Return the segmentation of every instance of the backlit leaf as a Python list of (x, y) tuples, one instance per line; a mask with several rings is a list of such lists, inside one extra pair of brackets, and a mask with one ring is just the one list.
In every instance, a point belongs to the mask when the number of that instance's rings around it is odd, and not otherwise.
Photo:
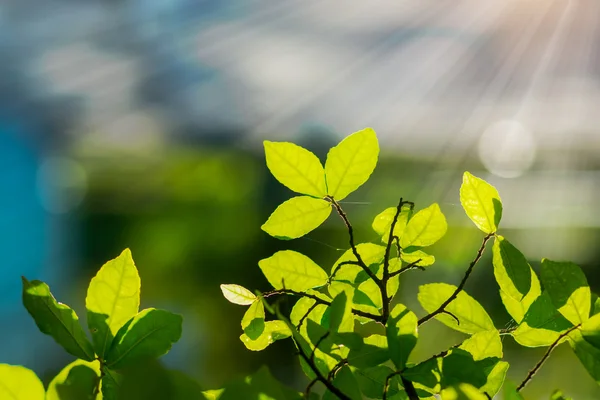
[(466, 383), (462, 383), (458, 385), (446, 388), (441, 392), (441, 400), (488, 400), (488, 397), (486, 396), (474, 386)]
[(328, 194), (338, 201), (343, 199), (367, 181), (374, 170), (377, 163), (379, 152), (379, 145), (374, 129), (367, 128), (349, 135), (329, 151), (325, 165), (325, 172), (328, 190)]
[[(395, 371), (385, 365), (380, 365), (375, 367), (363, 369), (357, 369), (353, 372), (363, 394), (369, 398), (376, 399), (381, 399), (383, 394), (387, 378), (390, 375)], [(395, 399), (394, 396), (398, 395), (400, 391), (397, 377), (391, 380), (390, 385), (387, 392), (388, 398)]]
[(530, 267), (531, 283), (529, 292), (519, 301), (510, 296), (500, 289), (500, 295), (503, 303), (507, 311), (517, 323), (520, 323), (523, 319), (526, 313), (535, 300), (541, 295), (541, 288), (539, 280), (535, 272)]
[(311, 152), (295, 144), (287, 142), (278, 142), (264, 141), (265, 154), (267, 166), (275, 178), (281, 183), (293, 191), (302, 194), (308, 195), (319, 198), (324, 198), (327, 194), (325, 179), (325, 173), (322, 165), (318, 158)]
[(112, 369), (119, 369), (145, 359), (157, 358), (167, 353), (173, 344), (180, 339), (182, 331), (182, 316), (163, 310), (150, 308), (142, 311), (125, 324), (117, 333), (113, 341), (113, 345), (108, 352), (106, 359), (106, 365)]
[(239, 285), (233, 284), (221, 284), (220, 287), (225, 298), (232, 303), (240, 305), (251, 305), (255, 301), (257, 297), (252, 292), (245, 288)]
[(263, 302), (257, 299), (248, 309), (244, 315), (241, 322), (242, 329), (244, 332), (250, 339), (255, 340), (263, 333), (265, 326), (265, 314)]
[[(397, 207), (390, 207), (385, 210), (376, 216), (372, 224), (373, 230), (380, 236), (381, 236), (384, 243), (388, 243), (390, 228), (397, 211)], [(412, 207), (408, 204), (404, 204), (402, 207), (394, 228), (394, 232), (393, 236), (400, 238), (402, 237), (404, 230), (413, 212)]]
[(276, 289), (289, 289), (297, 291), (304, 291), (308, 289), (322, 286), (326, 284), (328, 276), (324, 270), (308, 257), (300, 253), (289, 250), (284, 250), (276, 253), (270, 257), (259, 261), (259, 266), (270, 284)]
[(333, 300), (331, 304), (325, 312), (322, 319), (322, 326), (332, 332), (352, 332), (354, 323), (351, 312), (352, 308), (352, 302), (348, 300), (346, 292), (340, 292)]
[(542, 282), (551, 299), (553, 304), (565, 318), (575, 325), (585, 322), (589, 317), (591, 305), (591, 292), (585, 276), (582, 270), (575, 264), (568, 262), (555, 262), (543, 258), (542, 263), (541, 272)]
[(399, 243), (404, 250), (410, 247), (424, 247), (432, 245), (444, 236), (447, 230), (447, 224), (446, 219), (436, 202), (430, 206), (417, 212), (409, 221), (405, 228), (402, 236)]
[(491, 330), (489, 331), (482, 331), (474, 334), (460, 345), (459, 348), (466, 351), (472, 355), (474, 360), (477, 361), (492, 357), (503, 358), (502, 343), (498, 330)]
[(263, 350), (275, 341), (287, 338), (291, 336), (291, 333), (287, 325), (282, 321), (275, 320), (277, 321), (268, 321), (264, 322), (264, 329), (258, 338), (252, 339), (245, 333), (239, 337), (240, 339), (249, 350), (255, 351), (259, 351)]
[(386, 362), (390, 359), (390, 354), (388, 347), (387, 337), (382, 335), (375, 334), (364, 338), (363, 344), (356, 348), (352, 348), (348, 356), (348, 360), (349, 364), (355, 367), (363, 369), (377, 366)]
[[(600, 385), (600, 348), (586, 339), (583, 335), (581, 330), (576, 329), (569, 333), (569, 343), (582, 364), (593, 379)], [(590, 319), (588, 322), (593, 320)]]
[(45, 400), (45, 392), (43, 384), (33, 371), (21, 366), (4, 364), (0, 364), (0, 399), (11, 400)]
[(524, 400), (523, 398), (517, 390), (517, 386), (512, 382), (511, 381), (507, 381), (504, 386), (503, 389), (504, 395), (503, 399), (506, 400)]
[(403, 250), (401, 254), (401, 259), (408, 264), (417, 263), (418, 266), (424, 267), (432, 265), (435, 261), (435, 257), (432, 255), (430, 255), (421, 250), (415, 250), (411, 252), (407, 252)]
[(520, 303), (529, 292), (531, 287), (531, 267), (521, 252), (502, 236), (496, 236), (493, 247), (493, 257), (494, 275), (502, 291)]
[[(483, 307), (474, 299), (462, 290), (457, 297), (444, 309), (456, 317), (460, 323), (458, 323), (454, 317), (445, 313), (441, 313), (435, 316), (436, 319), (453, 329), (466, 333), (474, 333), (482, 331), (487, 331), (495, 329), (493, 322)], [(441, 306), (452, 294), (456, 290), (455, 286), (443, 283), (436, 283), (419, 286), (418, 299), (423, 308), (429, 313), (433, 312)]]
[(418, 319), (414, 313), (409, 310), (402, 304), (397, 304), (392, 310), (386, 328), (386, 334), (388, 341), (388, 346), (391, 358), (398, 371), (404, 368), (410, 354), (416, 345), (418, 336), (417, 325)]
[(56, 376), (52, 380), (49, 385), (46, 395), (46, 400), (82, 400), (86, 399), (93, 400), (97, 400), (94, 396), (94, 392), (100, 377), (100, 365), (98, 361), (89, 362), (79, 359), (69, 364)]
[(487, 381), (485, 385), (480, 388), (480, 391), (487, 394), (492, 398), (499, 392), (502, 387), (504, 383), (509, 366), (509, 363), (504, 361), (498, 361), (487, 374)]
[(460, 200), (463, 208), (470, 219), (474, 222), (477, 227), (485, 233), (492, 233), (497, 231), (502, 215), (502, 203), (497, 190), (492, 185), (466, 171), (463, 176), (463, 181), (460, 190)]
[[(362, 395), (358, 383), (351, 370), (348, 366), (343, 366), (337, 373), (334, 378), (332, 382), (335, 387), (339, 389), (342, 393), (352, 400), (362, 400)], [(340, 398), (328, 390), (327, 390), (323, 396), (323, 400), (337, 400)]]
[(99, 357), (104, 357), (117, 331), (139, 311), (141, 281), (129, 249), (126, 249), (116, 258), (104, 264), (95, 277), (91, 280), (87, 293), (86, 302), (88, 327), (91, 333), (96, 353)]
[(552, 303), (550, 297), (545, 290), (533, 303), (529, 308), (524, 318), (512, 335), (517, 342), (523, 346), (532, 347), (549, 346), (558, 339), (561, 334), (573, 326), (568, 320), (559, 313)]
[(331, 212), (331, 203), (325, 200), (304, 196), (298, 196), (290, 199), (281, 204), (271, 215), (267, 221), (261, 228), (271, 236), (282, 239), (293, 239), (301, 237), (315, 229), (319, 226), (327, 219)]
[(64, 304), (57, 302), (51, 293), (48, 285), (40, 281), (29, 281), (23, 277), (23, 304), (33, 318), (40, 331), (53, 337), (57, 343), (61, 345), (67, 352), (79, 358), (89, 361), (94, 360), (94, 351), (93, 347), (79, 323), (79, 320), (75, 312), (71, 308)]

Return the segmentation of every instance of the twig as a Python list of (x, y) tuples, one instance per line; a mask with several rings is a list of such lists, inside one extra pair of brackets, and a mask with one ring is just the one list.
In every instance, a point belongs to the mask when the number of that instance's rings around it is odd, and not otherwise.
[(419, 397), (414, 386), (412, 382), (408, 380), (401, 376), (402, 383), (406, 392), (408, 396), (409, 400), (419, 400)]
[(419, 269), (425, 271), (425, 267), (423, 267), (417, 264), (423, 259), (418, 259), (418, 260), (403, 267), (399, 270), (392, 273), (390, 273), (390, 278), (403, 273), (409, 270), (414, 269)]
[(330, 335), (331, 331), (327, 331), (323, 336), (319, 338), (312, 351), (310, 356), (311, 362), (315, 363), (314, 362), (314, 359), (316, 351), (323, 341)]
[(394, 217), (390, 226), (390, 230), (388, 240), (385, 251), (383, 270), (383, 276), (379, 286), (381, 292), (382, 302), (382, 317), (384, 325), (387, 322), (390, 310), (389, 309), (390, 302), (387, 295), (387, 284), (390, 278), (389, 267), (389, 261), (392, 245), (393, 245), (394, 231), (396, 224), (401, 213), (402, 207), (405, 204), (402, 198), (400, 198)]
[(552, 343), (544, 355), (540, 360), (528, 374), (521, 384), (517, 387), (517, 391), (521, 391), (534, 376), (542, 366), (546, 360), (564, 337), (574, 330), (579, 328), (582, 325), (580, 324), (575, 326), (562, 334), (558, 337), (554, 343)]
[(386, 379), (382, 398), (383, 400), (387, 400), (388, 392), (389, 390), (390, 380), (401, 373), (400, 371), (395, 371), (387, 376)]
[(316, 302), (312, 304), (312, 305), (303, 316), (299, 321), (296, 327), (297, 330), (300, 331), (301, 326), (308, 316), (319, 304), (320, 303)]
[(342, 359), (335, 365), (329, 373), (326, 379), (330, 381), (333, 380), (336, 374), (343, 366), (348, 364), (348, 360), (346, 359)]
[(328, 280), (330, 284), (336, 273), (340, 270), (342, 266), (347, 265), (356, 265), (360, 266), (361, 264), (357, 261), (342, 261), (344, 262), (340, 262), (335, 268), (331, 274), (331, 275)]
[(452, 295), (437, 309), (431, 313), (425, 316), (418, 321), (419, 326), (426, 322), (435, 316), (444, 311), (445, 307), (449, 305), (458, 295), (465, 285), (474, 267), (481, 258), (485, 249), (487, 243), (495, 234), (491, 233), (484, 237), (484, 238), (475, 258), (471, 262), (466, 272), (464, 277)]
[(313, 386), (318, 382), (318, 379), (315, 378), (308, 384), (305, 390), (305, 398), (308, 399), (310, 398), (310, 394)]
[(331, 202), (342, 219), (348, 230), (349, 236), (349, 242), (353, 253), (357, 260), (359, 264), (372, 280), (373, 280), (379, 285), (381, 281), (375, 274), (374, 272), (370, 270), (358, 252), (356, 245), (355, 245), (353, 228), (347, 216), (343, 210), (338, 202), (331, 196), (325, 197)]
[[(266, 298), (275, 295), (286, 294), (297, 295), (295, 296), (306, 297), (315, 300), (319, 304), (330, 305), (332, 303), (319, 297), (318, 296), (303, 292), (299, 292), (289, 289), (280, 289), (269, 292), (263, 294), (262, 297)], [(382, 316), (365, 312), (360, 310), (352, 309), (351, 312), (355, 315), (360, 316), (371, 319), (378, 322), (382, 322)]]

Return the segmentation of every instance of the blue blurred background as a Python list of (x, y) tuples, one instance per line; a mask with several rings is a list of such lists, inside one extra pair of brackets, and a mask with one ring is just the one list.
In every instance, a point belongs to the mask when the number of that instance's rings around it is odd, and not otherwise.
[[(142, 277), (142, 306), (164, 307), (184, 315), (184, 338), (164, 360), (168, 366), (186, 371), (208, 389), (267, 364), (278, 378), (300, 389), (304, 382), (290, 342), (277, 342), (263, 353), (248, 352), (238, 339), (243, 308), (227, 303), (220, 294), (220, 283), (235, 283), (262, 290), (269, 288), (256, 263), (282, 247), (304, 251), (328, 270), (347, 245), (341, 222), (332, 217), (322, 228), (297, 241), (281, 243), (259, 230), (272, 210), (291, 194), (268, 174), (262, 152), (262, 140), (290, 140), (309, 148), (321, 157), (345, 135), (371, 125), (377, 131), (382, 147), (381, 159), (372, 180), (343, 203), (363, 242), (377, 240), (370, 226), (373, 216), (402, 196), (415, 201), (420, 209), (437, 200), (451, 223), (446, 238), (435, 245), (436, 266), (426, 273), (403, 274), (401, 300), (423, 316), (415, 296), (418, 284), (440, 280), (457, 283), (482, 238), (461, 210), (457, 195), (463, 170), (469, 170), (497, 185), (504, 203), (503, 234), (525, 253), (537, 270), (541, 257), (575, 261), (584, 268), (594, 292), (600, 291), (600, 215), (597, 211), (600, 197), (600, 30), (600, 2), (589, 0), (382, 0), (337, 2), (329, 0), (87, 0), (4, 0), (0, 5), (0, 284), (0, 362), (27, 365), (47, 381), (71, 359), (48, 337), (40, 335), (20, 302), (20, 276), (48, 281), (57, 299), (73, 306), (83, 320), (86, 285), (101, 265), (130, 246)], [(555, 387), (578, 399), (600, 399), (600, 390), (565, 344), (559, 348), (525, 392), (530, 399), (546, 399)], [(498, 327), (508, 323), (491, 270), (491, 254), (487, 252), (466, 290), (490, 309)], [(423, 328), (415, 361), (459, 342), (463, 336), (434, 321)], [(511, 380), (520, 381), (543, 353), (544, 349), (522, 349), (508, 337), (504, 342)]]

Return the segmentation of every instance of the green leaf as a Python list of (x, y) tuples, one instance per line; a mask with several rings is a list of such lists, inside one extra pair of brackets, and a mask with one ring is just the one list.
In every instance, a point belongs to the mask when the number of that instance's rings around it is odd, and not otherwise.
[(426, 247), (432, 245), (444, 236), (447, 230), (447, 223), (445, 217), (437, 203), (433, 203), (432, 205), (416, 213), (409, 221), (405, 228), (402, 236), (400, 239), (400, 245), (403, 249), (407, 249), (411, 247)]
[[(351, 370), (348, 366), (343, 366), (337, 373), (332, 381), (333, 385), (349, 398), (352, 400), (362, 400), (362, 395), (358, 383)], [(337, 400), (340, 398), (331, 392), (328, 389), (323, 396), (323, 400)]]
[(46, 395), (46, 400), (96, 400), (94, 392), (99, 383), (100, 375), (100, 363), (97, 361), (89, 362), (78, 359), (69, 364), (56, 376), (52, 380), (49, 385)]
[(582, 364), (593, 379), (600, 385), (600, 348), (586, 340), (581, 331), (577, 329), (569, 333), (569, 343)]
[[(298, 392), (283, 385), (276, 379), (272, 375), (267, 367), (263, 366), (255, 373), (249, 377), (249, 383), (251, 387), (259, 393), (258, 399), (297, 400), (301, 400), (302, 396)], [(240, 393), (238, 393), (238, 399)]]
[(4, 400), (45, 400), (45, 393), (43, 384), (34, 372), (24, 367), (5, 364), (0, 364), (0, 398)]
[(123, 378), (120, 374), (113, 370), (103, 366), (102, 370), (104, 374), (101, 381), (101, 386), (102, 400), (119, 400), (118, 396)]
[(585, 322), (589, 317), (591, 305), (591, 292), (585, 276), (579, 266), (569, 262), (555, 262), (543, 258), (542, 263), (541, 272), (542, 282), (551, 299), (553, 304), (565, 318), (575, 325)]
[(324, 270), (308, 257), (300, 253), (289, 250), (284, 250), (276, 253), (270, 257), (259, 261), (259, 266), (270, 284), (276, 289), (289, 289), (297, 291), (301, 291), (326, 285), (328, 276)]
[(367, 128), (349, 135), (329, 151), (325, 165), (325, 172), (328, 190), (328, 194), (338, 201), (343, 199), (366, 182), (374, 170), (377, 163), (379, 152), (379, 146), (374, 129)]
[[(465, 292), (460, 290), (457, 297), (444, 309), (459, 319), (460, 325), (453, 316), (444, 313), (440, 313), (434, 317), (449, 327), (462, 332), (471, 334), (482, 331), (487, 331), (495, 329), (493, 322), (483, 307), (474, 299)], [(418, 299), (423, 308), (429, 313), (433, 312), (441, 306), (456, 290), (456, 286), (442, 283), (436, 283), (419, 286)]]
[(521, 252), (502, 236), (496, 236), (493, 247), (493, 257), (494, 275), (502, 291), (520, 303), (529, 292), (531, 287), (531, 267)]
[(240, 336), (240, 339), (249, 350), (256, 351), (261, 351), (263, 350), (275, 341), (287, 338), (291, 336), (291, 332), (287, 326), (283, 321), (279, 321), (268, 321), (264, 322), (264, 328), (260, 336), (255, 339), (250, 338), (246, 333)]
[(390, 354), (388, 347), (387, 337), (381, 335), (376, 334), (365, 337), (362, 345), (351, 349), (348, 357), (349, 364), (357, 368), (363, 369), (377, 366), (387, 362), (390, 358)]
[(541, 294), (541, 288), (539, 280), (535, 272), (530, 267), (531, 281), (530, 291), (519, 301), (513, 298), (500, 289), (500, 295), (503, 303), (507, 311), (517, 323), (520, 323), (523, 319), (528, 310), (533, 303)]
[(223, 294), (226, 299), (232, 303), (240, 305), (252, 305), (257, 298), (252, 292), (245, 288), (239, 285), (233, 284), (221, 284), (220, 287)]
[[(380, 365), (375, 367), (363, 369), (356, 369), (354, 372), (355, 377), (360, 387), (363, 394), (369, 398), (377, 399), (381, 399), (383, 394), (387, 378), (390, 375), (395, 371), (385, 365)], [(390, 380), (390, 385), (388, 389), (388, 398), (394, 398), (393, 396), (399, 395), (400, 390), (397, 376)]]
[(386, 334), (388, 341), (388, 345), (391, 359), (398, 370), (402, 370), (406, 365), (409, 356), (416, 344), (418, 336), (417, 325), (418, 319), (414, 313), (409, 310), (402, 304), (397, 304), (392, 310), (386, 328)]
[(241, 322), (242, 329), (247, 336), (252, 340), (256, 340), (263, 332), (265, 328), (265, 314), (263, 302), (257, 299), (248, 309), (244, 315)]
[(441, 400), (488, 400), (488, 397), (486, 396), (474, 386), (467, 383), (462, 383), (458, 385), (446, 388), (441, 392)]
[(470, 353), (475, 361), (479, 361), (488, 358), (494, 357), (499, 358), (503, 358), (502, 343), (498, 330), (492, 330), (490, 331), (482, 331), (474, 334), (460, 345), (459, 348)]
[(503, 388), (504, 396), (504, 400), (524, 400), (523, 398), (517, 390), (517, 386), (512, 382), (511, 381), (507, 381), (504, 386)]
[(487, 394), (492, 398), (499, 392), (503, 385), (506, 377), (507, 371), (509, 367), (509, 363), (504, 361), (498, 361), (487, 374), (487, 381), (485, 385), (480, 388), (480, 391)]
[(262, 225), (261, 229), (274, 237), (282, 239), (294, 239), (305, 235), (320, 226), (329, 216), (332, 209), (330, 201), (304, 196), (298, 196), (290, 199), (281, 204), (271, 215), (265, 224)]
[(565, 397), (561, 390), (555, 389), (551, 395), (550, 400), (572, 400), (572, 398)]
[(529, 308), (523, 320), (517, 328), (512, 334), (513, 338), (522, 346), (531, 347), (549, 346), (557, 340), (561, 334), (573, 326), (570, 322), (559, 313), (553, 305), (549, 295), (545, 290), (533, 303)]
[(167, 353), (173, 344), (180, 339), (182, 331), (182, 316), (166, 311), (150, 308), (142, 311), (125, 324), (117, 333), (106, 358), (106, 365), (112, 369), (119, 369), (144, 359), (157, 358)]
[(138, 312), (140, 301), (140, 290), (141, 282), (129, 248), (125, 249), (118, 257), (104, 264), (95, 277), (91, 281), (87, 293), (86, 302), (88, 327), (91, 333), (95, 351), (98, 356), (103, 358), (108, 350), (114, 337), (119, 329)]
[(69, 353), (79, 358), (89, 361), (94, 360), (94, 351), (93, 347), (79, 323), (79, 320), (75, 312), (71, 308), (64, 304), (57, 302), (51, 293), (48, 285), (40, 281), (35, 280), (30, 282), (26, 278), (22, 277), (23, 287), (23, 304), (33, 318), (40, 331), (45, 334), (49, 335)]
[(466, 171), (463, 176), (463, 182), (460, 189), (460, 200), (463, 208), (468, 216), (482, 232), (489, 234), (496, 232), (502, 216), (502, 203), (497, 190), (492, 185)]
[(352, 308), (352, 302), (348, 300), (347, 294), (345, 292), (341, 292), (335, 297), (330, 305), (325, 312), (322, 318), (322, 326), (332, 332), (352, 332), (354, 323), (351, 312)]
[(408, 264), (411, 264), (417, 262), (417, 265), (424, 267), (429, 266), (435, 263), (435, 257), (432, 255), (430, 255), (421, 250), (415, 250), (411, 252), (407, 252), (403, 249), (401, 253), (401, 259)]
[(327, 194), (325, 179), (325, 173), (322, 165), (318, 158), (311, 152), (295, 144), (287, 142), (278, 142), (264, 141), (266, 160), (267, 167), (278, 181), (293, 191), (302, 194), (308, 195), (319, 198), (324, 198)]
[[(385, 210), (376, 216), (372, 224), (372, 228), (378, 235), (382, 237), (382, 242), (387, 243), (389, 238), (389, 232), (392, 223), (397, 211), (397, 207), (390, 207)], [(400, 238), (402, 237), (404, 230), (409, 220), (412, 215), (413, 209), (409, 204), (404, 204), (402, 207), (395, 226), (393, 236)]]

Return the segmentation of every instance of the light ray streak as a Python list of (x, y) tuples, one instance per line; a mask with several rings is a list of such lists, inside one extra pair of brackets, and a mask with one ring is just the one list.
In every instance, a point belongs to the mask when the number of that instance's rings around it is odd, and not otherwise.
[[(352, 76), (367, 68), (370, 62), (397, 40), (394, 34), (390, 34), (387, 38), (377, 45), (372, 48), (361, 57), (357, 59), (344, 68), (328, 81), (317, 88), (312, 89), (294, 103), (284, 107), (280, 110), (273, 113), (273, 116), (264, 121), (252, 129), (249, 135), (251, 137), (264, 135), (264, 133), (273, 129), (279, 124), (287, 119), (320, 97), (326, 94)], [(409, 26), (417, 26), (423, 22), (440, 14), (451, 4), (448, 3), (444, 4), (440, 3), (437, 8), (433, 7), (425, 13), (419, 18), (414, 19)]]

